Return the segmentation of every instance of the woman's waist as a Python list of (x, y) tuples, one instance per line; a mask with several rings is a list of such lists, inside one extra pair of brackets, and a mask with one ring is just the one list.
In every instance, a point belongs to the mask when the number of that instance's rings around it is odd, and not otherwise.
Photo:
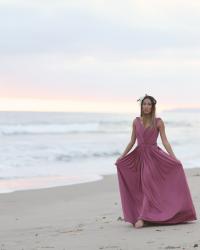
[(157, 142), (149, 142), (151, 143), (147, 142), (141, 142), (137, 144), (138, 147), (143, 146), (148, 146), (146, 147), (153, 146), (158, 146)]

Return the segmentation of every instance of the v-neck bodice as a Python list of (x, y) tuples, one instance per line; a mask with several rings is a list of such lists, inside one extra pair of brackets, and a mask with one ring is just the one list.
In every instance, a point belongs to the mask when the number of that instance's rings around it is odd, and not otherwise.
[[(157, 143), (158, 133), (159, 135), (159, 128), (158, 130), (157, 126), (153, 127), (149, 126), (145, 128), (141, 121), (140, 117), (136, 117), (137, 119), (137, 121), (135, 127), (136, 136), (138, 144), (139, 145), (156, 145)], [(157, 125), (157, 120), (161, 118), (155, 118), (156, 119), (156, 123)]]
[(148, 129), (150, 126), (145, 127), (143, 123), (144, 122), (142, 122), (140, 117), (136, 117), (140, 120), (139, 121), (144, 129)]

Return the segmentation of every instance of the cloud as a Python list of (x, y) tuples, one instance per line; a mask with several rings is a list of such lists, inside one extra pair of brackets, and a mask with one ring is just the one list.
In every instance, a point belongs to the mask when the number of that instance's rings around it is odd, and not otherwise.
[[(0, 88), (0, 96), (6, 96), (10, 95), (18, 97), (65, 98), (92, 98), (96, 100), (123, 99), (131, 100), (136, 92), (144, 93), (148, 89), (167, 98), (171, 93), (173, 88), (181, 89), (183, 96), (179, 99), (187, 98), (190, 88), (198, 89), (200, 58), (200, 50), (199, 45), (200, 33), (198, 28), (200, 21), (200, 3), (195, 0), (191, 2), (185, 0), (151, 1), (144, 0), (138, 1), (129, 0), (119, 1), (109, 0), (105, 1), (101, 0), (45, 1), (0, 0), (0, 30), (1, 34), (0, 47), (0, 83), (6, 86)], [(197, 97), (198, 90), (192, 95)]]
[(20, 53), (39, 53), (46, 52), (50, 53), (61, 52), (71, 54), (87, 53), (98, 54), (132, 54), (140, 51), (153, 50), (163, 48), (186, 48), (194, 46), (199, 47), (198, 41), (200, 34), (198, 30), (198, 25), (200, 21), (199, 11), (200, 7), (197, 1), (190, 4), (186, 1), (140, 1), (88, 1), (50, 1), (13, 1), (9, 0), (0, 2), (0, 32), (3, 34), (0, 43), (0, 53), (15, 54)]

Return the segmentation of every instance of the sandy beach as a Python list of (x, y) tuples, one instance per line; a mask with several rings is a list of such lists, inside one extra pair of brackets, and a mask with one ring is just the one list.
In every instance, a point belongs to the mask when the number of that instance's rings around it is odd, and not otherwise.
[[(150, 225), (140, 229), (136, 229), (129, 223), (123, 221), (123, 218), (119, 193), (117, 175), (107, 175), (101, 180), (88, 183), (66, 186), (34, 190), (20, 191), (4, 194), (0, 194), (0, 250), (38, 250), (42, 249), (71, 250), (88, 250), (111, 249), (116, 250), (157, 249), (200, 249), (200, 229), (199, 220), (177, 225)], [(198, 217), (200, 206), (200, 190), (199, 186), (200, 176), (200, 168), (194, 169), (186, 169), (185, 171)]]

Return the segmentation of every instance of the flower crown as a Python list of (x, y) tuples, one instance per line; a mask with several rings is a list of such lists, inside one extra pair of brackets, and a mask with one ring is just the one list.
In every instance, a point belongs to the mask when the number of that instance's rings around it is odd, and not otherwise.
[[(141, 104), (143, 100), (146, 96), (150, 96), (146, 94), (144, 96), (140, 97), (137, 101), (141, 102), (139, 103)], [(152, 96), (151, 98), (154, 104), (158, 103), (157, 102)]]

